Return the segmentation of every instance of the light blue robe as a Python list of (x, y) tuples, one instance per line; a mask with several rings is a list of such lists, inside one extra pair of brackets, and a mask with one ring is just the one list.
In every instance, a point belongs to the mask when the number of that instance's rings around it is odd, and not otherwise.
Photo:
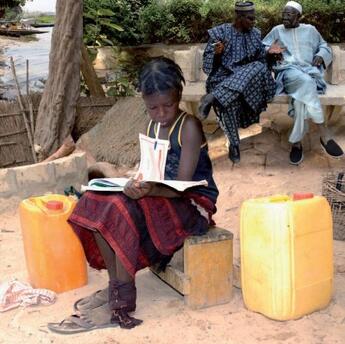
[(324, 67), (316, 67), (311, 65), (316, 55), (322, 57), (326, 68), (332, 61), (332, 51), (314, 26), (307, 24), (300, 24), (297, 28), (287, 29), (283, 25), (279, 25), (273, 28), (269, 34), (264, 38), (263, 42), (267, 50), (275, 41), (286, 49), (283, 53), (283, 60), (274, 66), (277, 86), (276, 94), (286, 93), (290, 96), (289, 109), (289, 115), (294, 117), (294, 126), (288, 140), (292, 143), (301, 141), (308, 128), (307, 119), (311, 119), (315, 123), (324, 123), (324, 116), (321, 104), (318, 95), (325, 93), (326, 88), (326, 84), (323, 77)]

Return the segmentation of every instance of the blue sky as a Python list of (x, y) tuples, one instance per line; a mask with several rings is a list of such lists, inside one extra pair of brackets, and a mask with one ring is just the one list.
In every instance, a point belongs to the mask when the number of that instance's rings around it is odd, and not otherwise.
[(56, 0), (35, 0), (31, 1), (27, 1), (24, 7), (23, 6), (24, 11), (30, 12), (34, 12), (38, 11), (43, 12), (55, 12), (55, 10)]

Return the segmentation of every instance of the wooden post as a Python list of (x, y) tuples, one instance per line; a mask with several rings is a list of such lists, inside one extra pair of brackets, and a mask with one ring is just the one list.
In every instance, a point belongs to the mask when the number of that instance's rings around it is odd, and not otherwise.
[(33, 135), (31, 131), (31, 127), (26, 116), (26, 112), (22, 101), (22, 98), (18, 81), (15, 69), (14, 60), (13, 62), (13, 57), (10, 58), (11, 68), (12, 72), (15, 83), (16, 84), (17, 94), (18, 101), (20, 106), (23, 118), (23, 119), (27, 133), (28, 138), (32, 153), (34, 162), (37, 163), (37, 158), (34, 147)]
[(33, 136), (34, 133), (34, 121), (33, 106), (31, 97), (30, 93), (29, 76), (29, 60), (26, 60), (26, 89), (28, 106), (29, 110), (30, 118), (31, 130)]
[(103, 89), (91, 62), (88, 54), (87, 49), (84, 44), (82, 44), (82, 48), (81, 71), (85, 82), (90, 92), (90, 95), (96, 97), (105, 97), (105, 94)]

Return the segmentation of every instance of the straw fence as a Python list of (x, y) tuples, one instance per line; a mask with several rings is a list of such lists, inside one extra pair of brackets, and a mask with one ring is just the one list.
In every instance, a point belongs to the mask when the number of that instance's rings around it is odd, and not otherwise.
[[(15, 166), (25, 165), (34, 163), (31, 146), (28, 137), (23, 115), (20, 104), (16, 101), (6, 101), (2, 100), (0, 103), (0, 168), (5, 168)], [(73, 137), (76, 139), (92, 127), (102, 118), (106, 111), (112, 107), (117, 100), (111, 97), (101, 98), (91, 98), (81, 97), (78, 102), (77, 107), (77, 113), (76, 126), (73, 131)], [(33, 94), (30, 96), (32, 104), (34, 119), (36, 118), (41, 96), (40, 94)], [(23, 105), (28, 108), (27, 98), (23, 95)], [(31, 120), (28, 125), (32, 125)]]

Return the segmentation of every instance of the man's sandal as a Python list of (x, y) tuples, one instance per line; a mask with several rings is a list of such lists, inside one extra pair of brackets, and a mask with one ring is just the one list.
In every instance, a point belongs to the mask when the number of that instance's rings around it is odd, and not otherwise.
[(86, 297), (82, 298), (78, 300), (74, 303), (73, 307), (75, 311), (81, 311), (81, 312), (94, 309), (107, 303), (108, 301), (108, 288), (104, 288), (106, 289), (99, 290)]
[(105, 304), (92, 310), (85, 311), (78, 314), (75, 314), (65, 319), (59, 323), (48, 323), (48, 329), (55, 333), (64, 334), (74, 334), (83, 332), (87, 332), (92, 330), (101, 329), (112, 327), (118, 327), (119, 323), (111, 323), (112, 314), (110, 311), (108, 304)]

